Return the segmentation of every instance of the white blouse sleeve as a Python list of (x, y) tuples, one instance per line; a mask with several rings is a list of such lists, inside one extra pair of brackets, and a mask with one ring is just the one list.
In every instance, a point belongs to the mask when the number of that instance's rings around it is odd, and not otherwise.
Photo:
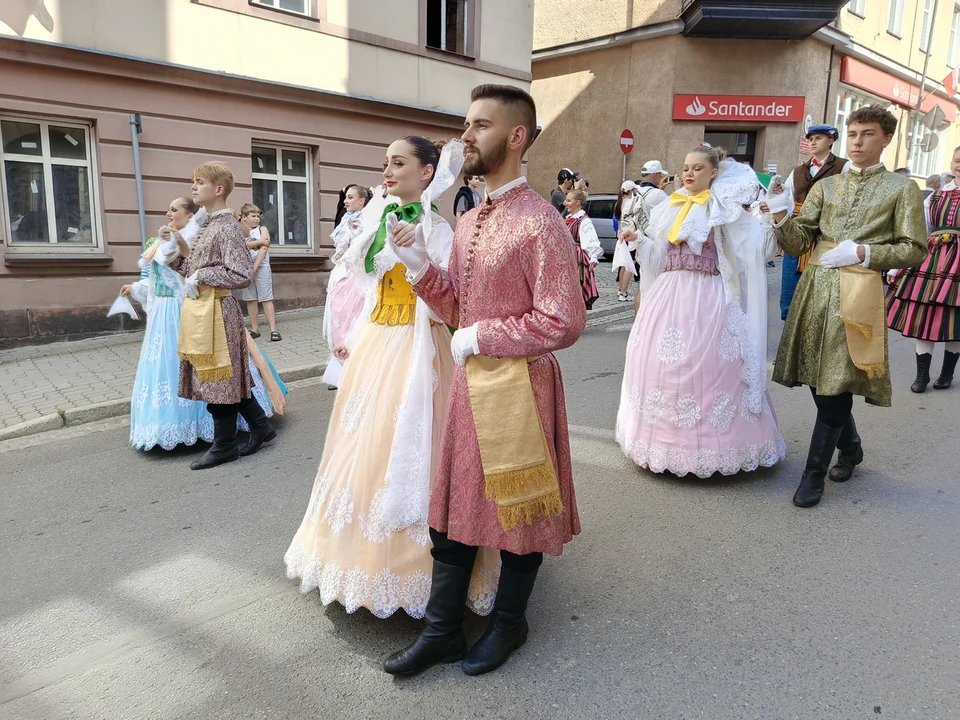
[(590, 218), (585, 215), (581, 222), (579, 232), (580, 244), (594, 262), (598, 262), (603, 253), (596, 230)]

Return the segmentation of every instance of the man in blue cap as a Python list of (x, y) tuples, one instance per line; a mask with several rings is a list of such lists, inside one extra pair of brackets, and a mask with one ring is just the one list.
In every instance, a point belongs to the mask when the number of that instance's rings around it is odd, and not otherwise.
[[(849, 161), (838, 158), (830, 151), (838, 136), (837, 128), (824, 124), (810, 126), (806, 134), (811, 146), (811, 158), (794, 169), (784, 185), (784, 190), (792, 196), (793, 208), (791, 215), (797, 215), (813, 185), (824, 178), (840, 174), (848, 169)], [(783, 258), (781, 296), (780, 301), (781, 319), (785, 320), (802, 272), (805, 268), (809, 259), (810, 252), (798, 259), (785, 253)]]

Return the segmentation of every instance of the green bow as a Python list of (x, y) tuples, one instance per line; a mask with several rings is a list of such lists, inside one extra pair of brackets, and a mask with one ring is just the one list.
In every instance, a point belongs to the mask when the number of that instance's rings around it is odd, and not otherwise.
[[(392, 203), (386, 206), (381, 216), (380, 225), (374, 240), (369, 249), (365, 259), (365, 269), (368, 274), (375, 270), (374, 257), (383, 249), (386, 241), (386, 218), (388, 214), (393, 213), (401, 220), (409, 224), (414, 224), (422, 213), (422, 205), (419, 201), (402, 206), (396, 203)], [(432, 206), (433, 211), (438, 212), (436, 206)]]

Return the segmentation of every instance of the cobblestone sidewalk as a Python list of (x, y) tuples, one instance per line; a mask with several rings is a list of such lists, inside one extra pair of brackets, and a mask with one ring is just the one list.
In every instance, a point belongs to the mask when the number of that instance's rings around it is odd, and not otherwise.
[[(0, 430), (28, 421), (83, 406), (129, 398), (136, 371), (143, 333), (134, 333), (0, 351)], [(265, 321), (261, 318), (262, 337), (257, 341), (280, 372), (300, 367), (325, 363), (329, 353), (322, 336), (322, 308), (278, 313), (278, 329), (284, 340), (270, 343)], [(632, 304), (618, 303), (615, 280), (608, 263), (597, 269), (597, 279), (601, 294), (590, 314), (596, 318), (616, 310), (618, 305), (626, 311)]]

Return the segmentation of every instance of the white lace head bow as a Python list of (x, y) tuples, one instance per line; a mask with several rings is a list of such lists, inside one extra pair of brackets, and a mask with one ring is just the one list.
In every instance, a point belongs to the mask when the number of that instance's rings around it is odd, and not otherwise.
[(464, 144), (458, 139), (453, 139), (445, 144), (440, 155), (432, 180), (421, 196), (421, 202), (423, 210), (423, 231), (425, 237), (429, 237), (432, 228), (433, 216), (432, 209), (433, 201), (441, 195), (455, 183), (460, 173), (464, 163)]
[(747, 164), (738, 162), (732, 158), (727, 158), (720, 163), (717, 176), (711, 187), (711, 196), (714, 201), (711, 206), (710, 225), (715, 226), (729, 223), (737, 219), (743, 211), (743, 206), (748, 205), (756, 199), (760, 183), (755, 171)]

